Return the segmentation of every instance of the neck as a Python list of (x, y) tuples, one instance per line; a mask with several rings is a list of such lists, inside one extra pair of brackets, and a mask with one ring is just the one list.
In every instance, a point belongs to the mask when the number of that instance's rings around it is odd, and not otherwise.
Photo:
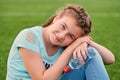
[(49, 56), (53, 56), (57, 51), (58, 50), (58, 46), (53, 45), (50, 41), (49, 36), (49, 34), (48, 27), (45, 28), (44, 27), (42, 31), (43, 35), (43, 39), (46, 49), (47, 53)]

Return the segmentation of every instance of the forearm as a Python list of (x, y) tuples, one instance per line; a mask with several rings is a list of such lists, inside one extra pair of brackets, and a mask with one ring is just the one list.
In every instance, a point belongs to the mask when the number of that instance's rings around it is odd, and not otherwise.
[(56, 61), (54, 65), (53, 63), (53, 66), (48, 69), (47, 71), (46, 69), (45, 76), (43, 77), (47, 78), (44, 80), (57, 80), (58, 78), (59, 76), (60, 78), (61, 73), (62, 75), (63, 70), (68, 63), (69, 60), (71, 56), (71, 52), (70, 55), (65, 55), (67, 54), (61, 53), (64, 55), (61, 55), (57, 61)]
[[(83, 37), (79, 38), (73, 42), (62, 52), (60, 57), (58, 59), (51, 67), (46, 70), (45, 69), (42, 59), (42, 57), (38, 54), (37, 54), (34, 52), (23, 48), (21, 49), (20, 47), (20, 52), (22, 57), (27, 70), (28, 70), (29, 73), (33, 80), (54, 80), (58, 79), (61, 74), (62, 73), (65, 66), (67, 65), (70, 58), (74, 50), (77, 46), (83, 42), (86, 42), (90, 40), (89, 37), (90, 36), (85, 36), (87, 37)], [(29, 54), (29, 55), (27, 54), (28, 52)], [(34, 65), (32, 64), (33, 62), (34, 64)], [(32, 56), (32, 60), (31, 58)]]
[(84, 41), (77, 40), (76, 41), (72, 43), (72, 44), (67, 47), (58, 59), (54, 64), (54, 65), (47, 70), (45, 71), (44, 76), (46, 79), (44, 80), (55, 80), (60, 76), (63, 71), (63, 70), (66, 66), (67, 65), (69, 60), (72, 55), (74, 50), (77, 46), (83, 42)]
[(57, 79), (61, 74), (63, 71), (63, 70), (68, 63), (69, 60), (72, 55), (72, 53), (74, 49), (75, 46), (73, 45), (68, 47), (67, 47), (58, 59), (54, 64), (54, 65), (47, 70), (45, 71), (44, 76), (46, 79), (44, 80), (57, 80)]
[(115, 59), (113, 54), (110, 50), (103, 46), (97, 43), (92, 41), (90, 44), (92, 46), (97, 49), (100, 54), (102, 58), (104, 63), (106, 64), (110, 64), (114, 63)]

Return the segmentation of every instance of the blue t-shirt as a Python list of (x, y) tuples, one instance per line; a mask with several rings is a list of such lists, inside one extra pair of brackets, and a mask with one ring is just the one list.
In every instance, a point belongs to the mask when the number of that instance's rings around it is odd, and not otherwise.
[[(33, 51), (36, 52), (41, 55), (43, 62), (45, 65), (46, 69), (53, 65), (58, 58), (64, 49), (61, 47), (59, 47), (59, 48), (55, 55), (51, 56), (48, 56), (47, 53), (43, 39), (42, 32), (42, 27), (40, 26), (36, 26), (34, 27), (25, 29), (20, 32), (16, 38), (14, 42), (10, 51), (9, 58), (8, 56), (7, 72), (7, 76), (6, 80), (31, 80), (31, 78), (27, 71), (21, 58), (19, 51), (18, 52), (19, 47), (22, 47)], [(34, 63), (33, 64), (34, 66)]]

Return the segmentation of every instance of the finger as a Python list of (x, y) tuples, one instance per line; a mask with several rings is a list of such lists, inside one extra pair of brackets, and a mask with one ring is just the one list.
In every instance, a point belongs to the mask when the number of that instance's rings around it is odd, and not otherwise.
[(82, 47), (85, 52), (86, 55), (87, 53), (87, 47), (88, 45), (85, 41), (82, 45)]
[(88, 50), (87, 49), (88, 45), (84, 45), (83, 48), (86, 55), (88, 54)]
[(73, 58), (76, 59), (77, 59), (76, 49), (75, 51), (74, 49), (73, 54)]
[(89, 44), (91, 40), (92, 39), (86, 39), (85, 42), (87, 42)]
[(74, 59), (77, 59), (78, 57), (77, 53), (79, 49), (79, 47), (78, 47), (73, 51), (73, 55)]
[(80, 62), (84, 60), (81, 54), (81, 52), (79, 48), (77, 51), (77, 56)]
[(84, 49), (85, 54), (87, 55), (88, 51), (86, 46)]
[(80, 58), (78, 59), (81, 65), (82, 64), (85, 62), (83, 58)]
[(85, 60), (87, 56), (85, 50), (83, 48), (81, 51), (81, 54), (84, 60)]
[(85, 62), (86, 61), (82, 60), (80, 62), (81, 66), (83, 64), (85, 64)]

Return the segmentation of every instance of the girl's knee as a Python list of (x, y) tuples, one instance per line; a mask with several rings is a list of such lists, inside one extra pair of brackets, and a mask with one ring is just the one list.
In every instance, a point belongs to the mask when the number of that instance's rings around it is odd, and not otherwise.
[(94, 58), (94, 57), (102, 59), (101, 56), (97, 50), (98, 49), (96, 49), (93, 47), (89, 46), (88, 49), (88, 57), (90, 57)]

